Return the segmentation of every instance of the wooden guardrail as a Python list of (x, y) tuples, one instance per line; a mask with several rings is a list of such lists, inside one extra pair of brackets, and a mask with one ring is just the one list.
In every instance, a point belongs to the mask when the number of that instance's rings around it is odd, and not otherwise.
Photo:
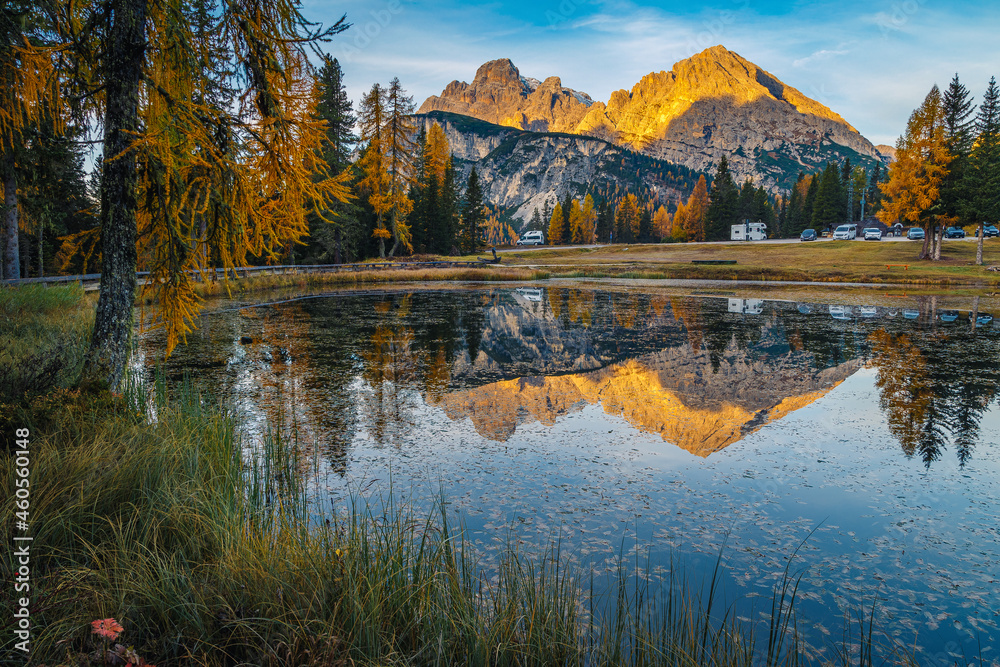
[[(494, 260), (484, 261), (453, 261), (443, 260), (426, 262), (380, 262), (318, 265), (287, 265), (240, 267), (227, 270), (232, 278), (247, 277), (251, 274), (264, 273), (282, 274), (295, 273), (315, 273), (351, 271), (355, 272), (376, 270), (434, 268), (458, 268), (481, 267), (494, 264)], [(27, 278), (16, 280), (11, 279), (2, 281), (2, 285), (13, 285), (62, 283), (77, 282), (84, 284), (100, 282), (101, 274), (84, 274), (80, 275)], [(226, 269), (218, 268), (204, 272), (210, 275), (214, 272), (216, 280), (220, 278), (226, 273)], [(135, 273), (138, 279), (148, 277), (149, 272), (141, 271)], [(199, 271), (190, 271), (194, 275), (198, 275)]]

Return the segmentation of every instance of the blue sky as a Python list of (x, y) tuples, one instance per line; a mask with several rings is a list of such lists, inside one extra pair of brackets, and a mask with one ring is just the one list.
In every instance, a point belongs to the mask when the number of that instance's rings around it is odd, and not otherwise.
[(1000, 3), (935, 0), (883, 0), (824, 2), (753, 0), (715, 0), (706, 3), (560, 0), (516, 0), (485, 2), (423, 2), (408, 0), (347, 1), (304, 0), (303, 12), (308, 19), (331, 23), (345, 13), (353, 26), (325, 47), (341, 61), (349, 94), (355, 100), (376, 81), (386, 83), (395, 75), (418, 104), (453, 80), (471, 81), (479, 65), (491, 59), (509, 57), (526, 77), (560, 76), (563, 84), (606, 102), (613, 90), (630, 88), (650, 71), (669, 70), (675, 62), (716, 44), (724, 45), (837, 112), (874, 143), (894, 144), (911, 112), (936, 82), (943, 90), (956, 72), (978, 102), (991, 75), (1000, 76)]

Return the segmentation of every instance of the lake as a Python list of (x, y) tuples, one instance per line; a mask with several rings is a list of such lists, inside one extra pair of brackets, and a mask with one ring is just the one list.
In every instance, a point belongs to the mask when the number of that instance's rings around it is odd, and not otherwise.
[[(531, 553), (559, 541), (562, 557), (602, 580), (624, 558), (641, 566), (655, 592), (672, 563), (694, 582), (707, 581), (721, 551), (725, 568), (721, 590), (734, 615), (753, 622), (769, 613), (773, 588), (786, 572), (802, 577), (796, 605), (798, 625), (813, 657), (830, 659), (848, 618), (875, 607), (877, 630), (918, 653), (922, 665), (974, 660), (1000, 665), (1000, 531), (997, 520), (1000, 491), (1000, 326), (970, 298), (838, 290), (752, 294), (717, 287), (664, 289), (642, 284), (564, 282), (519, 287), (471, 285), (399, 286), (216, 307), (201, 318), (200, 327), (162, 366), (170, 380), (190, 375), (211, 393), (232, 399), (252, 440), (277, 422), (295, 430), (317, 513), (342, 512), (353, 493), (380, 504), (391, 484), (394, 499), (425, 513), (442, 497), (489, 571), (500, 548), (511, 542)], [(135, 362), (149, 373), (164, 351), (162, 334), (141, 335)]]

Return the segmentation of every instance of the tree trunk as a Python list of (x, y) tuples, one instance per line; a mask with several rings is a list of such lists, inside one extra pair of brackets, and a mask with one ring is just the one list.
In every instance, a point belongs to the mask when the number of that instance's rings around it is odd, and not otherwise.
[(973, 298), (973, 309), (971, 315), (971, 327), (974, 332), (977, 326), (979, 302), (980, 298), (978, 295)]
[(334, 263), (338, 265), (342, 263), (342, 230), (338, 227), (335, 231)]
[(4, 258), (4, 278), (9, 279), (17, 279), (21, 277), (20, 270), (17, 195), (17, 184), (13, 158), (6, 156), (2, 164), (4, 197), (4, 232), (6, 243)]
[(41, 220), (38, 224), (38, 270), (39, 268), (38, 277), (40, 278), (44, 277), (44, 249), (43, 245), (44, 239), (44, 232), (43, 234), (44, 226)]
[(917, 259), (920, 260), (927, 259), (930, 255), (929, 251), (930, 249), (930, 244), (932, 236), (932, 228), (928, 227), (925, 230), (925, 237), (923, 242), (922, 247)]
[(983, 254), (984, 232), (985, 223), (981, 221), (978, 228), (979, 231), (977, 241), (976, 264), (980, 266), (983, 264)]
[(146, 0), (114, 0), (106, 74), (106, 99), (101, 213), (102, 275), (93, 335), (84, 370), (84, 380), (116, 388), (122, 379), (130, 351), (136, 283), (137, 197), (137, 172), (135, 154), (129, 149), (139, 128), (139, 93), (145, 47)]
[(944, 224), (938, 224), (937, 229), (935, 242), (934, 255), (933, 259), (937, 261), (941, 259), (941, 253), (945, 228)]

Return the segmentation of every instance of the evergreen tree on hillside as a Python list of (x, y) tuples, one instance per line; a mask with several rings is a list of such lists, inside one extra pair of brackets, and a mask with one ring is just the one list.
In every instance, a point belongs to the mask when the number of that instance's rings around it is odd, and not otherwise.
[(748, 177), (742, 185), (739, 192), (738, 205), (738, 210), (735, 225), (745, 221), (756, 221), (757, 219), (754, 214), (754, 202), (755, 190), (752, 180)]
[(803, 229), (807, 226), (803, 218), (803, 191), (806, 187), (804, 173), (800, 171), (796, 182), (793, 186), (787, 198), (787, 205), (784, 217), (782, 231), (782, 236), (787, 237), (791, 237), (799, 235)]
[(811, 226), (817, 229), (831, 229), (843, 223), (846, 215), (845, 206), (846, 201), (843, 195), (843, 189), (840, 174), (836, 166), (832, 162), (828, 162), (823, 172), (818, 178), (819, 182), (813, 206)]
[(536, 205), (533, 211), (533, 213), (529, 222), (528, 231), (542, 231), (542, 219), (539, 211)]
[(614, 227), (614, 211), (610, 202), (605, 198), (598, 207), (597, 226), (595, 231), (597, 243), (610, 243)]
[(468, 179), (461, 212), (461, 224), (460, 247), (463, 254), (473, 254), (480, 251), (482, 247), (483, 228), (486, 221), (485, 209), (482, 191), (476, 169), (473, 166)]
[(972, 116), (975, 110), (969, 92), (965, 86), (961, 84), (957, 72), (942, 97), (945, 143), (951, 157), (948, 167), (948, 172), (942, 180), (940, 191), (942, 214), (955, 224), (965, 224), (960, 218), (968, 219), (966, 201), (968, 197), (966, 175), (974, 139), (974, 120)]
[(866, 204), (869, 212), (873, 215), (877, 214), (881, 209), (882, 193), (880, 185), (883, 181), (886, 173), (881, 161), (877, 161), (874, 166), (871, 173), (868, 184), (868, 189), (866, 195)]
[[(340, 65), (337, 59), (325, 55), (316, 80), (319, 97), (316, 116), (325, 124), (327, 142), (322, 149), (322, 157), (331, 175), (339, 175), (350, 167), (351, 153), (359, 138), (352, 132), (356, 121), (353, 111), (353, 105), (347, 94)], [(319, 262), (331, 260), (336, 264), (358, 256), (358, 247), (364, 240), (358, 207), (351, 202), (334, 201), (326, 218), (334, 221), (328, 222), (316, 214), (309, 215), (309, 253)]]
[(653, 242), (653, 216), (652, 211), (649, 206), (642, 206), (639, 215), (638, 236), (638, 241), (642, 243), (649, 243)]
[(994, 77), (990, 81), (975, 119), (976, 142), (969, 159), (969, 164), (965, 176), (964, 191), (969, 195), (964, 209), (969, 219), (978, 224), (979, 233), (976, 263), (982, 265), (982, 254), (983, 232), (984, 223), (997, 224), (1000, 219), (1000, 90)]
[(730, 238), (731, 226), (737, 222), (739, 192), (729, 171), (727, 158), (723, 155), (717, 167), (709, 197), (710, 203), (705, 220), (706, 240), (726, 240)]
[[(803, 200), (802, 211), (802, 219), (803, 229), (807, 227), (814, 227), (813, 222), (813, 216), (821, 179), (821, 172), (808, 176), (808, 186)], [(824, 231), (820, 228), (817, 228), (817, 232)]]

